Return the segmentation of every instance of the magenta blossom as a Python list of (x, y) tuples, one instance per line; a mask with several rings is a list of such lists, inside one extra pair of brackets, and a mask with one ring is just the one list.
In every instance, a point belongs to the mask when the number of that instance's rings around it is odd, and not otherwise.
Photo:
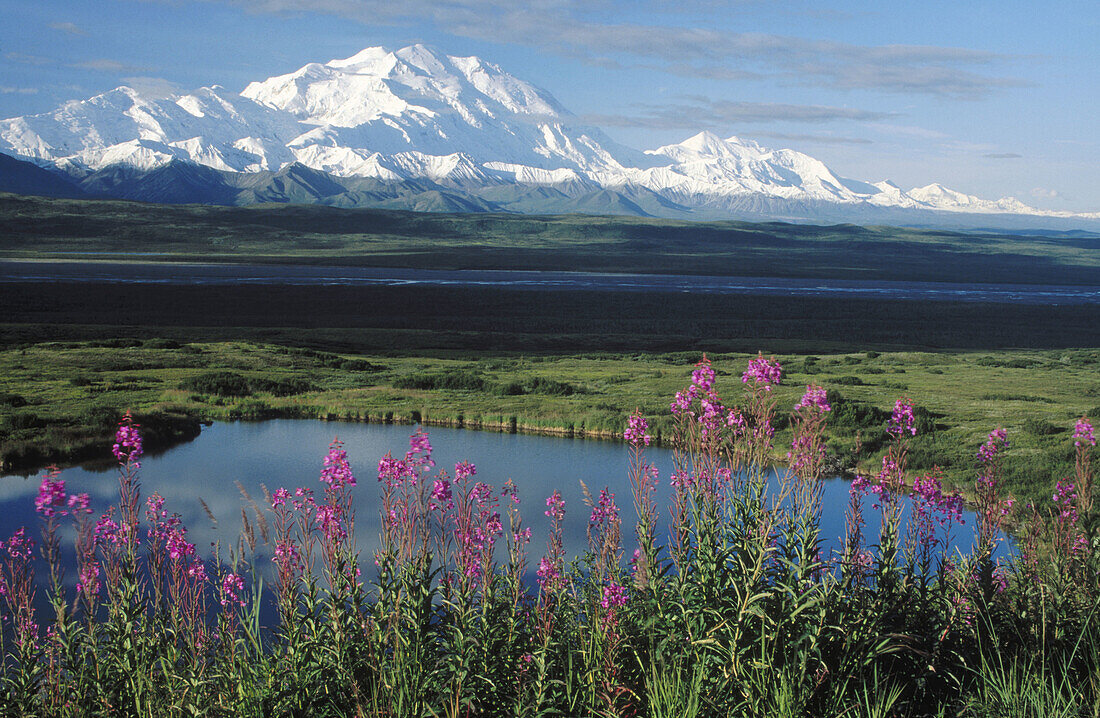
[(1009, 444), (1006, 430), (1002, 428), (997, 428), (989, 434), (986, 442), (979, 448), (977, 456), (982, 463), (988, 463), (992, 461), (996, 455), (1005, 450)]
[(625, 605), (627, 601), (626, 589), (622, 586), (613, 583), (603, 588), (600, 604), (603, 608), (610, 610)]
[(343, 443), (336, 438), (330, 443), (329, 451), (324, 460), (324, 464), (320, 476), (320, 481), (329, 484), (332, 488), (337, 490), (347, 486), (356, 486), (356, 481), (347, 459), (347, 454), (343, 447)]
[(714, 383), (715, 379), (715, 372), (711, 365), (710, 361), (705, 354), (703, 358), (700, 362), (696, 364), (692, 374), (692, 383), (700, 391), (705, 393), (710, 390)]
[(916, 435), (917, 431), (913, 405), (904, 397), (897, 400), (888, 426), (888, 431), (898, 439), (907, 434), (911, 436)]
[(560, 521), (564, 520), (565, 510), (565, 502), (558, 490), (555, 490), (551, 496), (546, 500), (547, 509), (545, 515), (555, 520)]
[(235, 606), (242, 607), (246, 604), (241, 595), (244, 589), (244, 582), (243, 577), (235, 573), (228, 573), (223, 578), (221, 587), (222, 595), (220, 602), (223, 607)]
[(595, 524), (599, 524), (605, 521), (613, 521), (618, 518), (619, 512), (614, 500), (614, 495), (605, 488), (602, 489), (597, 503), (593, 508), (589, 523)]
[(1073, 437), (1075, 446), (1080, 447), (1083, 445), (1095, 446), (1096, 444), (1093, 427), (1087, 417), (1082, 416), (1076, 423)]
[(646, 433), (648, 426), (646, 419), (641, 415), (640, 410), (636, 410), (628, 419), (628, 427), (623, 435), (625, 440), (633, 446), (638, 447), (643, 445), (649, 447), (652, 437)]
[(823, 413), (831, 411), (831, 407), (827, 400), (827, 393), (825, 389), (816, 385), (811, 384), (806, 386), (806, 391), (798, 403), (795, 407), (795, 412), (805, 409), (807, 409), (814, 413), (818, 412)]
[(54, 468), (44, 475), (35, 500), (36, 511), (46, 518), (52, 518), (56, 516), (65, 516), (67, 512), (67, 497), (65, 491), (65, 481), (59, 477), (58, 469)]
[(751, 383), (757, 386), (762, 385), (765, 391), (770, 392), (773, 385), (781, 384), (782, 374), (782, 366), (774, 359), (765, 359), (761, 353), (749, 362), (748, 366), (742, 377), (742, 383)]
[(115, 443), (112, 448), (113, 454), (120, 463), (136, 463), (137, 459), (143, 454), (142, 438), (139, 431), (139, 425), (133, 423), (131, 415), (128, 411), (117, 429)]
[(83, 593), (90, 599), (95, 599), (99, 595), (101, 588), (101, 583), (99, 579), (100, 573), (100, 567), (96, 562), (92, 561), (87, 564), (81, 569), (78, 581), (76, 585), (76, 592)]

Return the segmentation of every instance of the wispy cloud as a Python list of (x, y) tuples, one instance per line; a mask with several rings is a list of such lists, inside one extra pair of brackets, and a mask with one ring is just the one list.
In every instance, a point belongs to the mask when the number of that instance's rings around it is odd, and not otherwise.
[(1009, 153), (988, 153), (981, 155), (985, 158), (994, 159), (1016, 159), (1024, 157), (1021, 154), (1008, 152)]
[(50, 28), (56, 30), (75, 36), (87, 36), (88, 32), (79, 26), (71, 22), (53, 22), (48, 24)]
[(598, 125), (617, 127), (641, 127), (654, 129), (703, 128), (726, 130), (738, 125), (760, 123), (789, 122), (818, 124), (841, 120), (872, 121), (892, 118), (894, 114), (841, 107), (776, 103), (764, 103), (714, 100), (698, 96), (688, 96), (685, 103), (662, 105), (639, 105), (636, 114), (593, 114), (582, 117), (585, 122)]
[(34, 65), (45, 65), (54, 64), (56, 61), (50, 58), (34, 55), (16, 52), (8, 52), (3, 56), (9, 60), (23, 64)]
[(764, 138), (775, 139), (783, 141), (802, 142), (813, 144), (867, 145), (873, 143), (870, 139), (829, 135), (771, 132), (754, 132), (750, 136)]
[(106, 72), (113, 72), (117, 73), (126, 72), (146, 72), (153, 68), (132, 65), (110, 59), (99, 58), (71, 64), (70, 66), (79, 69), (83, 69)]
[[(650, 66), (672, 74), (727, 79), (764, 77), (792, 84), (810, 84), (848, 90), (876, 90), (895, 93), (932, 95), (961, 99), (978, 99), (1000, 89), (1026, 84), (1016, 78), (981, 71), (1009, 58), (1003, 55), (977, 49), (924, 45), (865, 45), (776, 34), (727, 31), (711, 27), (690, 27), (674, 24), (615, 23), (594, 19), (587, 0), (545, 0), (518, 4), (510, 0), (405, 0), (397, 4), (391, 0), (222, 0), (260, 13), (321, 12), (372, 24), (406, 25), (427, 20), (446, 33), (490, 42), (519, 44), (605, 66), (610, 63)], [(707, 0), (684, 0), (676, 4), (679, 16), (701, 18), (713, 12)]]
[(0, 94), (36, 94), (40, 91), (36, 88), (20, 87), (0, 86)]

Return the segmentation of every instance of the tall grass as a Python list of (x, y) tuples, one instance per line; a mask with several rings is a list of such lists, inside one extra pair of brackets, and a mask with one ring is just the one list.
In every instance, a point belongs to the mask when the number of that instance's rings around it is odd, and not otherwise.
[[(383, 457), (378, 466), (382, 540), (373, 556), (360, 556), (355, 543), (354, 475), (342, 445), (334, 441), (321, 469), (319, 487), (280, 488), (244, 512), (240, 540), (204, 559), (158, 494), (142, 499), (140, 481), (141, 433), (128, 415), (120, 425), (113, 450), (120, 466), (119, 501), (95, 519), (87, 495), (68, 495), (60, 473), (47, 472), (36, 500), (43, 535), (38, 549), (25, 528), (0, 545), (3, 620), (0, 710), (5, 715), (66, 716), (513, 716), (1100, 716), (1100, 542), (1090, 459), (1095, 440), (1085, 417), (1075, 427), (1076, 474), (1059, 483), (1046, 506), (1015, 507), (1000, 487), (1006, 433), (996, 428), (978, 452), (976, 487), (979, 542), (970, 556), (948, 554), (948, 537), (962, 510), (961, 497), (944, 493), (937, 471), (915, 476), (908, 468), (909, 443), (920, 425), (910, 402), (899, 398), (881, 440), (888, 447), (879, 473), (853, 481), (844, 546), (832, 556), (824, 550), (819, 524), (830, 400), (824, 389), (811, 384), (788, 418), (772, 392), (783, 378), (779, 363), (758, 355), (742, 374), (742, 399), (728, 407), (717, 392), (715, 372), (704, 358), (672, 403), (674, 474), (661, 478), (646, 458), (649, 422), (637, 411), (626, 422), (635, 526), (624, 526), (615, 495), (585, 486), (589, 549), (577, 558), (564, 554), (563, 527), (567, 507), (557, 490), (544, 503), (552, 525), (544, 550), (523, 523), (517, 489), (481, 482), (473, 464), (436, 468), (428, 435), (416, 432), (405, 455)], [(792, 427), (787, 468), (777, 483), (768, 478), (776, 426), (782, 420)], [(999, 562), (994, 549), (1009, 518), (1021, 521), (1019, 559)], [(74, 524), (76, 584), (66, 580), (60, 545), (64, 520)], [(659, 479), (673, 487), (670, 506), (654, 503)], [(878, 527), (864, 521), (866, 503), (882, 508)], [(900, 530), (903, 501), (911, 501), (909, 529)]]

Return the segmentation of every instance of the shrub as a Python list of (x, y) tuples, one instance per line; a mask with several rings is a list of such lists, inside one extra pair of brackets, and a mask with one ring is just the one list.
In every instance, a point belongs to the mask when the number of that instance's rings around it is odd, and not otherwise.
[(4, 406), (14, 408), (24, 407), (28, 404), (27, 400), (21, 395), (13, 393), (0, 393), (0, 406)]
[(247, 379), (240, 375), (230, 372), (214, 372), (195, 376), (181, 382), (180, 388), (185, 390), (225, 397), (240, 397), (249, 396), (252, 392)]

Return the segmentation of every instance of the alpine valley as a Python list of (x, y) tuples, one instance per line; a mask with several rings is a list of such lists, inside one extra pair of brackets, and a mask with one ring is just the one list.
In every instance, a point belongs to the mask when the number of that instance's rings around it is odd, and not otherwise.
[(451, 57), (419, 44), (394, 51), (372, 47), (346, 59), (307, 65), (293, 73), (251, 83), (239, 94), (217, 85), (174, 97), (146, 94), (125, 86), (47, 113), (0, 120), (0, 166), (0, 191), (63, 197), (106, 197), (165, 203), (223, 204), (301, 203), (443, 212), (478, 212), (619, 214), (687, 219), (741, 219), (1006, 229), (1100, 230), (1100, 213), (1076, 214), (1036, 210), (1012, 198), (984, 200), (934, 184), (905, 191), (889, 181), (869, 182), (840, 177), (817, 159), (790, 149), (769, 150), (751, 141), (701, 132), (682, 142), (642, 152), (617, 144), (595, 127), (586, 126), (549, 94), (476, 57)]

